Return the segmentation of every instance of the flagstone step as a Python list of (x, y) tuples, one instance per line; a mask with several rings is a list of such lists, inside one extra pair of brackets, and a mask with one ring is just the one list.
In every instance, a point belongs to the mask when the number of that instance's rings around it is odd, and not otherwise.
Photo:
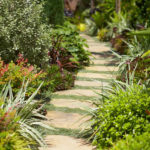
[(51, 105), (52, 104), (57, 107), (61, 107), (76, 108), (85, 109), (89, 108), (93, 108), (94, 106), (92, 102), (82, 102), (77, 100), (73, 100), (69, 99), (71, 100), (63, 99), (58, 99), (60, 100), (56, 99), (54, 99), (51, 101)]
[(114, 59), (110, 60), (107, 60), (107, 61), (104, 59), (100, 60), (95, 60), (91, 61), (91, 65), (96, 64), (105, 65), (106, 66), (111, 64), (112, 65), (116, 65), (116, 61)]
[(117, 77), (116, 76), (112, 74), (105, 74), (91, 73), (81, 73), (81, 72), (77, 74), (78, 77), (82, 77), (94, 79), (97, 78), (110, 79)]
[(85, 67), (85, 70), (89, 70), (98, 71), (118, 71), (118, 67), (112, 66), (88, 66), (90, 67)]
[(83, 130), (84, 129), (89, 128), (87, 121), (92, 117), (90, 116), (84, 116), (77, 113), (66, 113), (59, 111), (48, 111), (47, 115), (45, 116), (49, 119), (46, 121), (45, 122), (46, 124), (51, 126), (60, 128), (73, 129), (79, 129)]
[[(71, 130), (83, 130), (90, 127), (90, 125), (87, 121), (92, 117), (89, 115), (84, 116), (84, 114), (88, 112), (84, 110), (96, 109), (93, 102), (101, 100), (101, 92), (105, 86), (108, 86), (110, 81), (116, 77), (115, 75), (119, 68), (115, 65), (116, 63), (116, 59), (110, 50), (110, 46), (106, 43), (101, 43), (96, 39), (92, 38), (87, 35), (81, 34), (82, 37), (86, 38), (89, 48), (85, 48), (93, 54), (90, 56), (91, 60), (91, 66), (87, 67), (79, 72), (76, 79), (74, 88), (66, 91), (61, 91), (55, 92), (52, 96), (51, 104), (55, 109), (49, 109), (47, 115), (48, 121), (44, 121), (49, 125), (53, 126), (57, 128), (63, 128)], [(77, 139), (72, 137), (59, 135), (48, 135), (45, 140), (48, 145), (48, 148), (40, 148), (40, 150), (92, 150), (95, 148), (90, 144), (86, 143), (84, 139)], [(85, 112), (79, 114), (79, 110)], [(63, 111), (63, 109), (67, 109), (70, 111)]]
[(96, 87), (100, 87), (100, 88), (104, 86), (108, 86), (110, 84), (106, 82), (96, 81), (98, 80), (90, 81), (82, 81), (76, 80), (75, 83), (75, 87), (76, 85), (81, 86), (86, 86), (90, 87), (91, 85), (91, 87), (95, 86)]
[(47, 148), (40, 148), (40, 150), (92, 150), (95, 148), (90, 144), (85, 141), (86, 140), (81, 139), (77, 139), (72, 137), (59, 135), (50, 135), (46, 137), (45, 140), (48, 146)]
[(62, 95), (72, 95), (85, 96), (97, 96), (96, 92), (99, 93), (102, 91), (100, 90), (96, 90), (82, 89), (70, 89), (72, 90), (62, 91), (55, 92), (55, 94)]

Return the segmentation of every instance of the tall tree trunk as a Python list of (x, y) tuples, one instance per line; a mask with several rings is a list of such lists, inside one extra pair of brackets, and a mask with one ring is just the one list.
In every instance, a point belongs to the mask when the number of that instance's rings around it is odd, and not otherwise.
[(121, 10), (121, 0), (116, 0), (116, 13), (119, 13)]
[(92, 11), (95, 7), (95, 0), (91, 0), (91, 9)]
[(80, 0), (65, 0), (65, 2), (68, 6), (70, 10), (74, 12), (76, 10), (78, 3)]

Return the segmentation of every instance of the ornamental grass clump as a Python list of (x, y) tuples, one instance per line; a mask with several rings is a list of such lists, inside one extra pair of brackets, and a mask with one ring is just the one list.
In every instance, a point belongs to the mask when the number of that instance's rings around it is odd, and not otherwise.
[[(10, 147), (12, 150), (19, 150), (19, 149), (24, 150), (33, 149), (31, 148), (38, 149), (38, 146), (45, 146), (45, 143), (43, 137), (41, 133), (41, 128), (53, 129), (41, 121), (47, 118), (40, 113), (44, 105), (44, 102), (39, 100), (38, 101), (34, 99), (38, 91), (42, 85), (42, 83), (39, 87), (29, 98), (26, 98), (26, 94), (28, 82), (27, 83), (22, 85), (22, 88), (21, 88), (16, 96), (13, 96), (12, 87), (11, 89), (10, 83), (1, 91), (0, 96), (0, 143), (0, 147), (8, 144), (9, 147), (9, 140), (12, 142), (12, 147)], [(24, 143), (24, 147), (22, 147), (22, 149), (18, 146), (19, 143)], [(16, 142), (12, 139), (13, 137), (19, 141), (16, 141)], [(15, 144), (17, 144), (15, 148), (14, 149)], [(8, 137), (8, 141), (6, 140)], [(16, 148), (17, 147), (19, 147), (18, 149)], [(6, 150), (8, 150), (7, 147)]]
[(95, 112), (95, 114), (92, 120), (94, 122), (92, 126), (94, 135), (93, 145), (97, 145), (98, 148), (102, 148), (112, 146), (112, 143), (115, 142), (120, 139), (124, 138), (126, 134), (128, 134), (132, 136), (139, 135), (148, 130), (144, 127), (149, 124), (150, 120), (150, 116), (148, 114), (150, 107), (150, 102), (149, 89), (144, 88), (144, 86), (137, 85), (131, 84), (133, 85), (128, 85), (127, 87), (123, 87), (121, 86), (113, 90), (113, 92), (106, 98), (104, 100), (103, 104), (99, 105), (98, 109)]

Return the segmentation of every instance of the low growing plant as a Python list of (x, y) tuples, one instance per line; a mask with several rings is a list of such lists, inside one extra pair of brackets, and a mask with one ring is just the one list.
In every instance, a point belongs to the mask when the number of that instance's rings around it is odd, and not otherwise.
[(132, 137), (131, 135), (127, 135), (125, 140), (121, 140), (115, 144), (114, 144), (113, 148), (110, 149), (113, 150), (149, 150), (150, 146), (150, 133), (148, 132), (145, 133), (138, 136)]
[(85, 51), (85, 47), (87, 47), (87, 45), (84, 39), (80, 37), (78, 32), (77, 31), (75, 26), (67, 22), (63, 25), (65, 26), (59, 26), (51, 31), (51, 48), (49, 52), (50, 60), (50, 64), (57, 64), (62, 70), (63, 68), (69, 71), (72, 71), (83, 66), (84, 65), (88, 65), (90, 60), (89, 61), (89, 57), (90, 53), (86, 50)]
[[(33, 148), (38, 149), (38, 146), (45, 146), (45, 143), (43, 138), (40, 132), (40, 128), (42, 128), (53, 129), (48, 126), (42, 122), (42, 119), (46, 119), (47, 118), (40, 113), (44, 105), (42, 101), (33, 100), (36, 95), (42, 84), (39, 87), (30, 97), (26, 99), (26, 94), (28, 82), (25, 84), (23, 84), (16, 96), (13, 96), (12, 87), (11, 89), (10, 83), (1, 91), (0, 96), (0, 124), (0, 129), (1, 133), (4, 137), (4, 139), (0, 138), (0, 145), (4, 143), (1, 143), (5, 138), (10, 137), (10, 143), (11, 142), (15, 142), (13, 138), (12, 140), (11, 137), (13, 134), (15, 139), (18, 140), (13, 146), (18, 143), (18, 144), (23, 143), (22, 139), (26, 141), (24, 144), (27, 142), (28, 145), (27, 148)], [(7, 133), (2, 134), (3, 131), (9, 132)]]
[(111, 94), (107, 97), (104, 98), (103, 102), (104, 103), (99, 105), (99, 106), (96, 110), (92, 120), (94, 122), (92, 126), (94, 135), (93, 144), (97, 146), (99, 148), (103, 148), (107, 147), (112, 146), (112, 143), (115, 142), (120, 139), (125, 137), (126, 134), (129, 134), (133, 136), (141, 134), (147, 130), (145, 126), (149, 124), (150, 118), (150, 116), (146, 114), (150, 107), (150, 101), (149, 90), (142, 86), (133, 84), (129, 85), (122, 84), (122, 85), (123, 86), (119, 85), (113, 90), (111, 90)]
[(32, 143), (28, 141), (21, 137), (22, 136), (17, 133), (13, 131), (9, 132), (11, 131), (2, 131), (4, 132), (0, 132), (0, 149), (3, 150), (31, 150), (29, 147), (29, 145)]
[[(127, 42), (126, 41), (127, 47), (127, 53), (124, 55), (119, 55), (114, 52), (119, 59), (120, 59), (119, 70), (120, 74), (118, 77), (119, 80), (124, 81), (125, 81), (125, 78), (126, 74), (129, 78), (129, 74), (132, 72), (134, 72), (134, 74), (135, 82), (141, 80), (141, 83), (145, 84), (149, 79), (150, 73), (149, 69), (150, 59), (149, 61), (150, 54), (149, 47), (150, 49), (149, 38), (143, 37), (139, 38), (141, 37), (134, 36), (134, 37), (131, 41)], [(142, 33), (140, 32), (139, 32), (140, 34)]]
[(35, 65), (35, 63), (38, 67), (42, 67), (44, 68), (47, 64), (48, 60), (48, 56), (47, 54), (50, 47), (49, 42), (50, 39), (49, 34), (50, 33), (49, 29), (46, 25), (42, 24), (41, 18), (41, 14), (43, 10), (42, 4), (37, 0), (28, 1), (20, 0), (1, 0), (0, 9), (0, 44), (1, 42), (0, 49), (0, 57), (6, 62), (4, 63), (8, 63), (13, 60), (15, 62), (19, 53), (23, 54), (25, 59), (26, 58), (27, 58), (30, 64)]
[(59, 67), (60, 66), (54, 65), (50, 66), (49, 68), (47, 68), (46, 72), (47, 74), (44, 82), (43, 85), (42, 91), (44, 92), (45, 91), (53, 92), (58, 90), (62, 90), (69, 89), (73, 86), (74, 86), (75, 74), (67, 71), (68, 70), (63, 69), (62, 71)]
[(104, 41), (108, 40), (107, 33), (108, 33), (108, 29), (104, 28), (103, 28), (99, 30), (97, 34), (97, 37), (100, 41)]
[(46, 73), (45, 73), (41, 71), (37, 71), (37, 68), (33, 66), (28, 64), (28, 60), (23, 58), (23, 55), (20, 54), (15, 64), (12, 60), (9, 64), (5, 64), (4, 61), (0, 60), (0, 89), (2, 89), (4, 85), (11, 81), (11, 85), (13, 89), (13, 92), (16, 93), (18, 92), (23, 81), (24, 79), (25, 81), (29, 80), (30, 87), (29, 88), (27, 92), (26, 91), (26, 96), (30, 96), (32, 92), (36, 90), (37, 89), (39, 84), (41, 84), (41, 83), (46, 76)]

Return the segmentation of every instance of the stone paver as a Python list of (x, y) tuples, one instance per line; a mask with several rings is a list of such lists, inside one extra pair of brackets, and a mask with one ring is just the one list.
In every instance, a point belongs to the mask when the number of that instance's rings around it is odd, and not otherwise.
[(104, 66), (90, 66), (85, 68), (86, 70), (99, 71), (117, 71), (118, 69), (118, 67), (106, 66), (108, 67)]
[(71, 89), (73, 90), (61, 91), (55, 92), (55, 94), (62, 95), (72, 95), (85, 96), (97, 96), (96, 92), (97, 93), (98, 92), (99, 93), (102, 91), (100, 90), (96, 90), (92, 89), (94, 90), (88, 89)]
[(102, 55), (98, 55), (92, 54), (94, 55), (90, 56), (90, 59), (93, 59), (91, 60), (96, 59), (102, 60), (100, 59), (106, 59), (111, 60), (109, 59), (114, 59), (114, 57), (112, 56), (106, 56), (108, 55), (104, 56)]
[(57, 135), (50, 135), (46, 137), (46, 143), (50, 146), (47, 148), (42, 148), (39, 150), (91, 150), (95, 147), (93, 147), (82, 139), (76, 139), (72, 137)]
[(110, 48), (105, 46), (106, 45), (101, 45), (101, 47), (98, 46), (100, 45), (95, 45), (93, 44), (89, 45), (88, 51), (89, 50), (92, 52), (100, 52), (101, 49), (101, 53), (105, 52), (110, 50)]
[(57, 99), (53, 99), (51, 102), (51, 104), (55, 105), (57, 107), (62, 107), (75, 108), (86, 109), (88, 107), (92, 107), (90, 108), (94, 107), (93, 103), (91, 102), (82, 102), (77, 100), (73, 100), (59, 99), (59, 100)]
[(58, 111), (49, 111), (47, 115), (48, 121), (46, 121), (46, 124), (56, 127), (70, 129), (81, 129), (88, 128), (88, 124), (85, 122), (87, 121), (91, 118), (90, 116), (82, 117), (84, 116), (76, 113), (66, 113)]
[(75, 83), (75, 87), (76, 85), (79, 86), (84, 86), (91, 87), (89, 86), (94, 87), (92, 86), (97, 87), (108, 86), (108, 83), (95, 80), (93, 81), (80, 81), (76, 80)]
[(83, 77), (95, 79), (96, 78), (102, 78), (107, 79), (105, 78), (110, 79), (115, 78), (115, 75), (111, 74), (106, 74), (92, 73), (78, 73), (78, 77)]
[[(96, 107), (90, 102), (85, 100), (84, 102), (79, 100), (71, 99), (64, 99), (63, 97), (58, 100), (57, 97), (55, 100), (55, 94), (61, 96), (65, 95), (74, 96), (72, 95), (81, 96), (86, 96), (86, 98), (92, 96), (96, 96), (98, 95), (96, 94), (101, 92), (101, 87), (109, 85), (108, 84), (108, 82), (103, 82), (99, 80), (99, 81), (96, 79), (111, 79), (116, 77), (113, 73), (106, 74), (105, 71), (117, 71), (119, 69), (116, 67), (112, 66), (115, 62), (114, 63), (114, 58), (110, 52), (110, 48), (107, 44), (103, 43), (101, 43), (90, 37), (86, 35), (82, 34), (81, 36), (87, 39), (87, 42), (89, 46), (88, 50), (92, 53), (92, 57), (91, 55), (92, 60), (91, 64), (95, 64), (88, 67), (85, 67), (85, 71), (84, 69), (83, 72), (79, 72), (77, 76), (78, 76), (77, 81), (76, 79), (75, 84), (76, 88), (70, 90), (64, 91), (55, 92), (54, 97), (51, 102), (55, 107), (67, 107), (71, 109), (73, 109), (78, 108), (83, 109), (87, 107), (92, 108)], [(86, 122), (92, 117), (90, 116), (86, 116), (86, 117), (78, 113), (67, 113), (59, 111), (48, 111), (47, 116), (48, 120), (45, 122), (49, 125), (60, 128), (73, 129), (78, 129), (82, 130), (86, 128), (89, 128), (89, 124)], [(82, 139), (77, 139), (72, 137), (59, 135), (48, 135), (45, 140), (49, 147), (45, 148), (40, 148), (40, 150), (92, 150), (95, 148), (90, 145), (92, 144), (88, 144)], [(96, 87), (96, 90), (93, 89), (93, 87)], [(90, 80), (92, 81), (85, 81), (87, 80), (91, 79)], [(84, 78), (85, 76), (85, 80), (84, 82)], [(99, 73), (102, 72), (104, 73)]]
[(109, 64), (114, 65), (115, 65), (116, 62), (112, 59), (113, 60), (107, 60), (107, 62), (104, 58), (103, 60), (94, 60), (90, 63), (92, 64), (96, 64), (94, 65), (98, 64), (102, 64), (106, 66), (107, 68), (107, 65), (111, 65)]

